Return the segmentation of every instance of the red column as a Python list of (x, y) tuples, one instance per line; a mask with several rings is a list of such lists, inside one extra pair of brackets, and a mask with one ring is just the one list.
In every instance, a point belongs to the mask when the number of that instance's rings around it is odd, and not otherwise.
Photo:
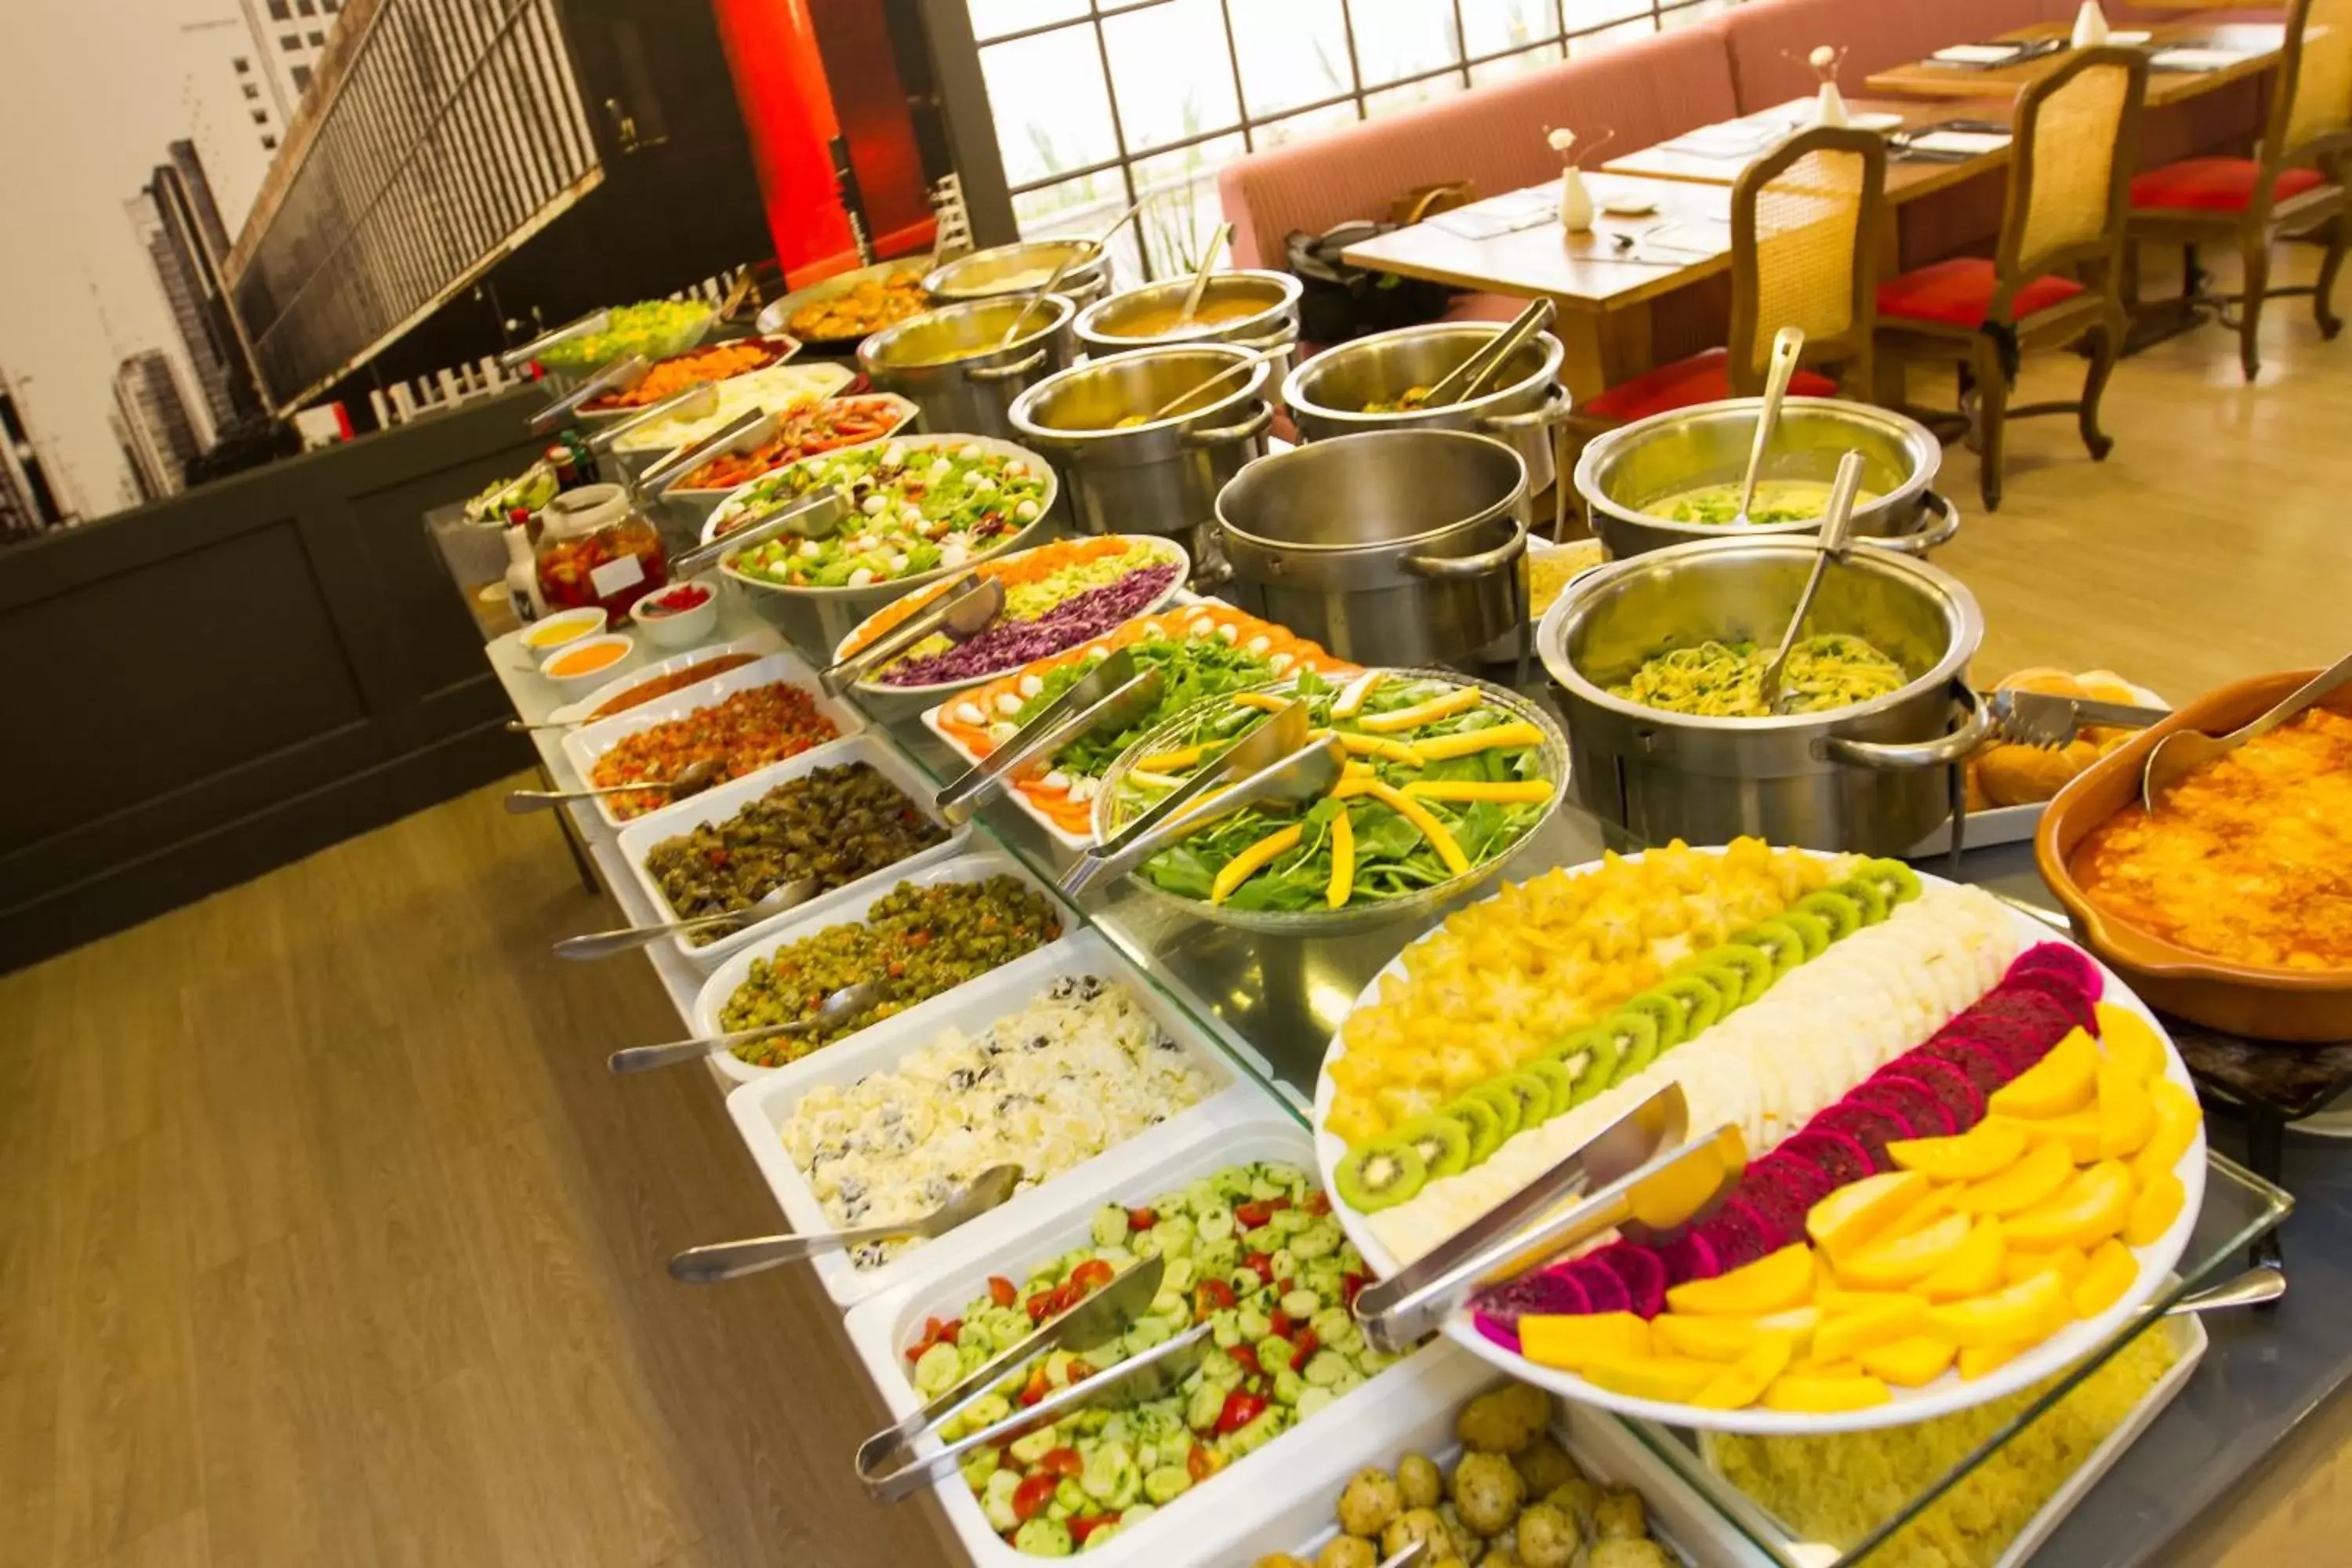
[(838, 128), (807, 0), (711, 0), (760, 178), (778, 261), (794, 285), (856, 265), (856, 255), (847, 218), (837, 201), (827, 147)]

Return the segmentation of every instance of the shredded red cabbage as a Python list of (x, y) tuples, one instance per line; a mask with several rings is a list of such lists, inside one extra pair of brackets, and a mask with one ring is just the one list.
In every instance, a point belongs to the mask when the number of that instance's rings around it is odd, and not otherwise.
[(1069, 648), (1110, 631), (1153, 602), (1174, 583), (1180, 568), (1170, 563), (1134, 570), (1108, 584), (1072, 596), (1033, 621), (999, 623), (967, 641), (940, 653), (899, 662), (877, 677), (885, 686), (917, 686), (979, 679), (1006, 671)]

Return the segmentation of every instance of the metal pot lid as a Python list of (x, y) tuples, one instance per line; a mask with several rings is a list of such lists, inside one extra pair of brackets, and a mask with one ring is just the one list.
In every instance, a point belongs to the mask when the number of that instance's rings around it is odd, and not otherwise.
[(1237, 331), (1255, 323), (1268, 323), (1295, 306), (1304, 288), (1297, 278), (1287, 273), (1254, 269), (1233, 269), (1212, 273), (1203, 294), (1203, 304), (1244, 296), (1260, 301), (1260, 309), (1253, 314), (1213, 322), (1199, 322), (1185, 331), (1143, 335), (1115, 331), (1107, 324), (1119, 317), (1160, 306), (1180, 306), (1192, 283), (1189, 276), (1148, 284), (1097, 300), (1078, 314), (1074, 330), (1083, 338), (1138, 347), (1189, 342), (1215, 334)]
[[(1526, 462), (1508, 443), (1472, 432), (1431, 428), (1380, 429), (1307, 443), (1248, 462), (1218, 495), (1215, 513), (1228, 540), (1244, 547), (1313, 560), (1379, 555), (1424, 549), (1463, 530), (1484, 524), (1510, 510), (1525, 497)], [(1276, 537), (1235, 517), (1270, 485), (1297, 485), (1301, 505), (1348, 505), (1347, 486), (1370, 484), (1390, 503), (1411, 500), (1409, 492), (1390, 487), (1391, 474), (1398, 484), (1442, 482), (1461, 477), (1492, 493), (1448, 505), (1461, 507), (1459, 514), (1437, 524), (1371, 538), (1328, 542)], [(1349, 514), (1352, 526), (1387, 527), (1392, 518), (1370, 506)], [(1303, 510), (1285, 505), (1281, 522), (1304, 521)]]
[[(1058, 293), (1036, 298), (1028, 325), (1009, 343), (998, 345), (1006, 329), (1031, 301), (1028, 296), (989, 297), (941, 305), (881, 329), (866, 336), (858, 345), (857, 358), (863, 369), (898, 373), (950, 369), (1002, 356), (1015, 359), (1063, 329), (1076, 312), (1075, 301)], [(967, 352), (935, 358), (939, 351), (961, 345)], [(892, 356), (909, 353), (918, 357), (900, 360)]]
[(1477, 398), (1436, 408), (1367, 413), (1360, 407), (1340, 408), (1319, 402), (1309, 389), (1320, 383), (1344, 375), (1359, 362), (1370, 362), (1459, 338), (1459, 351), (1423, 369), (1433, 372), (1426, 382), (1415, 380), (1391, 386), (1385, 377), (1372, 397), (1400, 394), (1415, 384), (1432, 384), (1506, 327), (1502, 322), (1461, 321), (1421, 324), (1372, 334), (1328, 348), (1293, 368), (1280, 393), (1285, 405), (1308, 417), (1374, 430), (1394, 427), (1397, 424), (1439, 416), (1460, 418), (1509, 411), (1505, 405), (1526, 395), (1531, 385), (1549, 386), (1558, 381), (1565, 352), (1559, 339), (1548, 331), (1539, 332), (1508, 362), (1517, 365), (1534, 364), (1514, 379)]
[[(1845, 708), (1764, 718), (1693, 715), (1649, 707), (1613, 695), (1575, 664), (1567, 654), (1570, 639), (1589, 617), (1645, 581), (1691, 569), (1723, 572), (1779, 563), (1801, 584), (1817, 551), (1811, 539), (1744, 533), (1732, 540), (1702, 540), (1615, 562), (1572, 580), (1538, 623), (1536, 650), (1550, 679), (1586, 702), (1654, 728), (1685, 729), (1730, 734), (1781, 732), (1874, 717), (1959, 678), (1982, 640), (1985, 621), (1972, 594), (1957, 577), (1915, 557), (1863, 544), (1854, 545), (1843, 561), (1832, 563), (1822, 590), (1828, 603), (1840, 573), (1861, 573), (1936, 605), (1945, 620), (1945, 647), (1929, 666), (1893, 692)], [(1767, 628), (1722, 628), (1717, 637), (1755, 635), (1759, 642), (1777, 637), (1797, 595), (1793, 583), (1781, 619)], [(1824, 610), (1818, 606), (1809, 619), (1818, 627)]]
[[(1097, 447), (1117, 441), (1188, 427), (1230, 422), (1241, 404), (1257, 402), (1273, 368), (1265, 361), (1221, 384), (1230, 390), (1187, 412), (1134, 426), (1118, 426), (1117, 419), (1154, 411), (1225, 365), (1248, 358), (1253, 351), (1222, 343), (1202, 342), (1141, 348), (1117, 354), (1097, 357), (1058, 372), (1025, 389), (1011, 405), (1010, 421), (1026, 437), (1060, 447)], [(1057, 414), (1087, 418), (1087, 424), (1068, 425), (1054, 422)], [(1112, 424), (1095, 424), (1093, 419), (1115, 407), (1126, 411), (1108, 414)]]

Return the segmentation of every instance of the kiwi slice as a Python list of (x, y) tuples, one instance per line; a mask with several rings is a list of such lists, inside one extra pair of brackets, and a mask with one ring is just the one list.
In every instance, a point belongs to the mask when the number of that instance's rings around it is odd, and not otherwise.
[(1575, 1080), (1574, 1104), (1591, 1100), (1613, 1082), (1620, 1065), (1619, 1052), (1607, 1028), (1586, 1027), (1562, 1037), (1545, 1051), (1547, 1057), (1559, 1062)]
[(1726, 998), (1730, 1006), (1744, 1005), (1758, 999), (1779, 977), (1773, 959), (1759, 947), (1741, 942), (1727, 941), (1702, 955), (1696, 967), (1700, 972), (1722, 975), (1733, 988)]
[(1658, 1011), (1673, 1012), (1672, 1005), (1662, 1001), (1649, 1008), (1637, 1007), (1632, 1002), (1611, 1016), (1601, 1027), (1619, 1054), (1614, 1078), (1622, 1080), (1644, 1069), (1656, 1057), (1660, 1048), (1660, 1030), (1655, 1019)]
[(1791, 908), (1765, 924), (1780, 924), (1794, 931), (1802, 942), (1802, 959), (1811, 959), (1826, 951), (1832, 940), (1832, 924), (1821, 915), (1800, 908)]
[(1372, 1213), (1402, 1202), (1416, 1194), (1427, 1181), (1426, 1166), (1415, 1147), (1393, 1131), (1359, 1145), (1339, 1163), (1335, 1173), (1335, 1187), (1341, 1200), (1360, 1213)]
[(1771, 963), (1774, 980), (1791, 972), (1809, 955), (1800, 933), (1783, 920), (1767, 920), (1731, 939), (1731, 943), (1753, 948), (1763, 954)]
[(1552, 1090), (1545, 1080), (1522, 1069), (1516, 1069), (1494, 1081), (1494, 1085), (1507, 1090), (1517, 1103), (1520, 1131), (1535, 1128), (1549, 1119), (1553, 1112)]
[(1715, 983), (1699, 972), (1686, 972), (1671, 979), (1656, 989), (1681, 1008), (1683, 1039), (1685, 1043), (1713, 1025), (1725, 1011), (1723, 994)]
[(1861, 875), (1835, 886), (1834, 890), (1843, 893), (1856, 903), (1862, 910), (1863, 925), (1869, 926), (1883, 922), (1887, 918), (1891, 906), (1878, 886)]
[(1466, 1129), (1454, 1119), (1433, 1113), (1412, 1118), (1391, 1130), (1386, 1139), (1408, 1144), (1421, 1159), (1428, 1180), (1458, 1173), (1468, 1167), (1469, 1140)]
[(1808, 913), (1828, 923), (1831, 942), (1842, 940), (1865, 923), (1864, 907), (1860, 901), (1840, 889), (1823, 889), (1808, 895), (1794, 905), (1794, 912)]
[(1549, 1120), (1563, 1113), (1576, 1102), (1575, 1079), (1560, 1061), (1546, 1057), (1539, 1057), (1520, 1068), (1515, 1076), (1534, 1079), (1546, 1093), (1546, 1110), (1541, 1120)]
[(1503, 1142), (1500, 1115), (1494, 1105), (1475, 1096), (1475, 1091), (1440, 1109), (1437, 1114), (1453, 1118), (1462, 1124), (1468, 1141), (1468, 1159), (1471, 1165), (1482, 1163)]
[(1914, 869), (1900, 860), (1889, 858), (1877, 858), (1866, 862), (1853, 880), (1868, 884), (1880, 894), (1890, 909), (1917, 898), (1922, 890), (1919, 878)]
[(1650, 1056), (1682, 1043), (1686, 1037), (1683, 1031), (1684, 1010), (1671, 1000), (1652, 990), (1631, 998), (1618, 1009), (1619, 1014), (1633, 1013), (1647, 1017), (1651, 1022), (1654, 1035)]
[(1517, 1133), (1522, 1125), (1523, 1107), (1520, 1100), (1500, 1077), (1479, 1084), (1467, 1091), (1464, 1098), (1478, 1100), (1492, 1107), (1498, 1118), (1501, 1141), (1507, 1141)]

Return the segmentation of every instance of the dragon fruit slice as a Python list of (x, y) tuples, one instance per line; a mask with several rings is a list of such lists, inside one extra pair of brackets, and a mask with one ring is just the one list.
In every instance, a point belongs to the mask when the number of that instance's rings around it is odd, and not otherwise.
[(1748, 1167), (1738, 1192), (1763, 1208), (1765, 1198), (1784, 1198), (1802, 1214), (1836, 1188), (1829, 1173), (1820, 1166), (1794, 1153), (1786, 1142)]
[(1987, 1110), (1986, 1099), (1964, 1068), (1950, 1060), (1913, 1052), (1895, 1063), (1901, 1076), (1916, 1082), (1936, 1098), (1947, 1113), (1956, 1132), (1968, 1131), (1982, 1120)]
[(1482, 1294), (1475, 1303), (1479, 1311), (1515, 1328), (1520, 1315), (1572, 1315), (1588, 1313), (1596, 1310), (1583, 1284), (1567, 1267), (1544, 1269), (1516, 1279)]
[(1848, 1094), (1847, 1100), (1884, 1110), (1916, 1130), (1918, 1137), (1948, 1136), (1959, 1130), (1938, 1097), (1916, 1079), (1884, 1070)]
[(1864, 1103), (1849, 1099), (1818, 1114), (1807, 1129), (1823, 1128), (1846, 1133), (1863, 1146), (1876, 1171), (1893, 1168), (1885, 1151), (1886, 1142), (1922, 1135), (1919, 1130), (1906, 1119), (1877, 1106)]
[(1512, 1323), (1491, 1316), (1485, 1310), (1474, 1312), (1473, 1324), (1480, 1334), (1514, 1355), (1522, 1354), (1521, 1342)]
[(2095, 964), (2085, 952), (2067, 942), (2041, 942), (2029, 949), (2011, 964), (2005, 978), (2015, 979), (2030, 973), (2045, 973), (2073, 981), (2074, 989), (2095, 1001), (2103, 996), (2104, 982)]
[(1706, 1237), (1722, 1268), (1727, 1271), (1762, 1258), (1772, 1248), (1768, 1245), (1765, 1221), (1754, 1207), (1735, 1194), (1696, 1229)]
[(1962, 1077), (1977, 1095), (1980, 1119), (1985, 1098), (2014, 1077), (2000, 1057), (1990, 1047), (1965, 1038), (1936, 1039), (1906, 1055), (1906, 1059), (1921, 1068), (1931, 1062), (1942, 1064)]
[(1625, 1287), (1633, 1311), (1648, 1320), (1664, 1310), (1667, 1275), (1664, 1264), (1653, 1248), (1621, 1240), (1589, 1255), (1593, 1261), (1602, 1264), (1617, 1275)]
[(1818, 1116), (1805, 1129), (1784, 1142), (1775, 1152), (1801, 1157), (1822, 1171), (1832, 1180), (1833, 1190), (1870, 1175), (1879, 1168), (1870, 1152), (1854, 1137), (1824, 1124)]
[(1565, 1271), (1581, 1289), (1591, 1303), (1589, 1310), (1595, 1312), (1631, 1311), (1633, 1303), (1625, 1281), (1610, 1267), (1588, 1256), (1579, 1258), (1566, 1266)]
[(1712, 1279), (1723, 1272), (1723, 1266), (1707, 1238), (1696, 1230), (1685, 1232), (1662, 1247), (1659, 1252), (1671, 1284), (1679, 1284), (1696, 1279)]

